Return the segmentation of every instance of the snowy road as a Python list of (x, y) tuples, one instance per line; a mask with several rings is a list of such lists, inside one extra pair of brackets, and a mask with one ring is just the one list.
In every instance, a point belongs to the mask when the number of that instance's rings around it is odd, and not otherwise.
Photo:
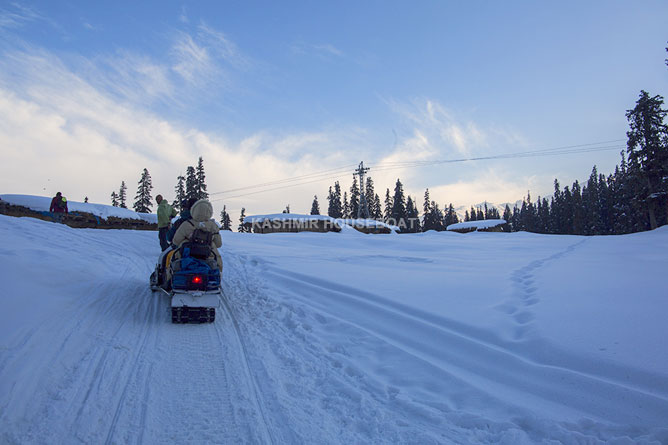
[(224, 298), (214, 325), (171, 325), (167, 297), (148, 290), (147, 279), (159, 250), (155, 232), (77, 230), (36, 220), (0, 217), (0, 274), (5, 319), (0, 329), (0, 443), (537, 443), (554, 439), (566, 443), (668, 443), (668, 356), (663, 342), (668, 332), (664, 319), (668, 303), (660, 271), (666, 271), (668, 230), (622, 237), (555, 237), (526, 234), (427, 234), (415, 236), (365, 236), (354, 233), (330, 234), (224, 235)]
[[(166, 296), (152, 293), (147, 287), (146, 278), (152, 269), (155, 256), (152, 233), (130, 233), (128, 237), (105, 231), (72, 231), (63, 227), (49, 226), (51, 238), (28, 235), (21, 241), (13, 231), (11, 238), (31, 253), (10, 250), (3, 255), (16, 262), (12, 272), (2, 278), (20, 281), (3, 292), (3, 301), (15, 304), (11, 322), (15, 330), (10, 342), (4, 341), (0, 362), (2, 442), (9, 443), (139, 443), (184, 443), (193, 442), (224, 443), (271, 443), (276, 433), (269, 429), (245, 354), (230, 316), (222, 310), (216, 325), (178, 326), (169, 324), (169, 302)], [(36, 221), (10, 219), (10, 228), (3, 224), (3, 236), (17, 227), (42, 228)], [(32, 280), (27, 270), (34, 270), (40, 282), (27, 287), (42, 289), (38, 295), (24, 289), (27, 280)], [(49, 270), (55, 262), (74, 265), (73, 270)]]

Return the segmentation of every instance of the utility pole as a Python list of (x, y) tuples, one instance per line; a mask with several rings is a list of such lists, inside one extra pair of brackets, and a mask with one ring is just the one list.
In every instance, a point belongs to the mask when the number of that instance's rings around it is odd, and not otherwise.
[(365, 219), (369, 219), (369, 215), (368, 204), (365, 193), (365, 188), (364, 177), (365, 173), (369, 171), (369, 168), (365, 168), (362, 160), (353, 175), (358, 175), (359, 177), (360, 200), (359, 203), (357, 217), (359, 219), (363, 218)]

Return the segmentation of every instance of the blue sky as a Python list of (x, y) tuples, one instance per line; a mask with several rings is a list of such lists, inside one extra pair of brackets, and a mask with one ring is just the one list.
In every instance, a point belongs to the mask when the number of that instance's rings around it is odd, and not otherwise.
[[(0, 2), (0, 143), (5, 161), (0, 170), (1, 193), (51, 194), (61, 190), (69, 199), (105, 202), (124, 179), (132, 194), (143, 167), (150, 169), (156, 191), (171, 199), (177, 175), (204, 156), (210, 193), (224, 191), (366, 162), (380, 195), (399, 178), (420, 204), (426, 186), (440, 205), (468, 206), (484, 201), (513, 203), (531, 190), (532, 197), (551, 193), (555, 176), (566, 186), (576, 179), (585, 180), (594, 164), (607, 175), (617, 163), (627, 127), (624, 111), (633, 106), (641, 89), (664, 96), (668, 93), (667, 40), (668, 4), (662, 1), (520, 2), (379, 1), (301, 2), (212, 1), (208, 2), (113, 2), (113, 8), (100, 2), (76, 1)], [(212, 195), (217, 212), (225, 203), (235, 216), (243, 205), (251, 213), (277, 212), (289, 203), (294, 212), (308, 212), (315, 193), (325, 209), (327, 188), (337, 178), (242, 197), (243, 191)], [(619, 149), (582, 154), (482, 161), (387, 169), (390, 162), (427, 161), (480, 157), (614, 140)], [(339, 180), (349, 188), (351, 174), (343, 169)]]

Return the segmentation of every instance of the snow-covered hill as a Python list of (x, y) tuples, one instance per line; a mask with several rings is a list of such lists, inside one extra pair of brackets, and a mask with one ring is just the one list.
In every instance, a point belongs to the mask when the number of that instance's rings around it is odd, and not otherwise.
[(668, 443), (668, 333), (665, 273), (668, 268), (668, 228), (626, 236), (588, 237), (493, 233), (460, 234), (444, 232), (394, 236), (368, 236), (357, 232), (256, 235), (223, 233), (224, 290), (229, 307), (212, 325), (170, 325), (166, 297), (149, 292), (148, 277), (159, 251), (157, 232), (75, 229), (43, 221), (0, 216), (0, 300), (5, 314), (0, 330), (0, 443), (544, 443)]
[[(68, 210), (71, 212), (83, 212), (90, 213), (96, 216), (104, 219), (112, 217), (143, 220), (152, 223), (157, 223), (157, 214), (138, 213), (126, 208), (116, 207), (109, 205), (72, 201), (68, 201)], [(0, 199), (10, 204), (22, 206), (37, 211), (44, 212), (48, 212), (52, 198), (43, 196), (15, 194), (0, 194)]]

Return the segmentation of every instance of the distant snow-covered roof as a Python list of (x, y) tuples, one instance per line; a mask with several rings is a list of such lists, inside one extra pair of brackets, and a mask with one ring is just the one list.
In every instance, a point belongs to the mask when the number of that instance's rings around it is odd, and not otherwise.
[[(67, 200), (69, 212), (86, 212), (105, 219), (109, 217), (113, 217), (144, 220), (150, 223), (157, 223), (157, 215), (140, 213), (135, 212), (129, 209), (100, 204), (86, 203)], [(14, 205), (26, 207), (36, 211), (44, 211), (48, 212), (51, 203), (52, 197), (14, 194), (1, 194), (0, 199)]]
[(477, 229), (485, 229), (498, 226), (506, 223), (506, 221), (502, 219), (489, 219), (487, 220), (471, 221), (453, 224), (449, 225), (447, 228), (448, 231), (466, 229), (474, 228)]
[(336, 219), (337, 222), (354, 227), (375, 228), (387, 228), (393, 231), (398, 231), (401, 229), (397, 226), (391, 225), (384, 222), (371, 219)]
[(267, 221), (296, 221), (300, 222), (317, 221), (325, 221), (342, 226), (346, 225), (351, 227), (378, 228), (387, 228), (394, 231), (399, 231), (399, 227), (371, 219), (337, 219), (324, 215), (310, 215), (286, 213), (281, 213), (277, 214), (255, 215), (244, 217), (244, 224), (261, 224)]
[(334, 222), (335, 219), (325, 215), (309, 215), (286, 213), (280, 213), (276, 214), (256, 215), (244, 217), (244, 224), (259, 224), (265, 221), (285, 221), (294, 220), (303, 222), (308, 221), (327, 221)]

